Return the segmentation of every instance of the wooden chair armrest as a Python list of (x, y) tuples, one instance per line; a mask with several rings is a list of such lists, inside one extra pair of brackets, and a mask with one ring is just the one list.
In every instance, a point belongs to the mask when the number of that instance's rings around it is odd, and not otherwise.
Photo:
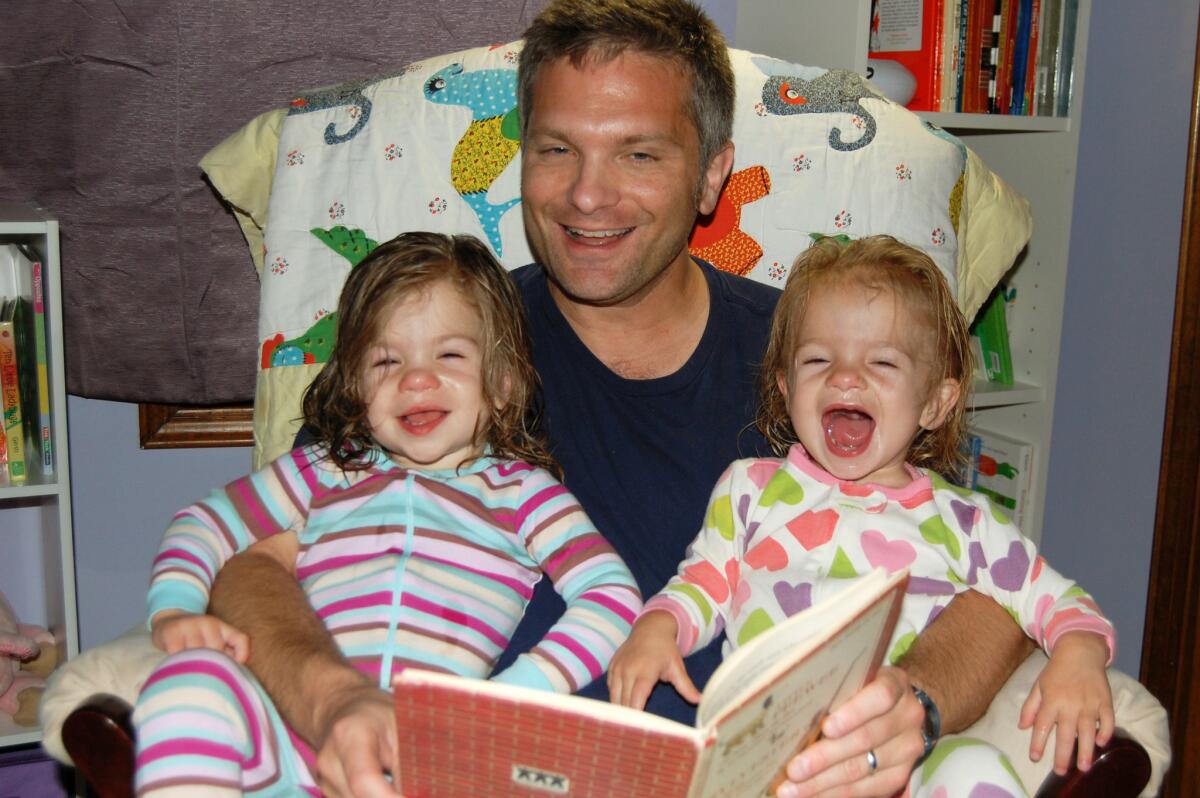
[(1052, 772), (1036, 793), (1035, 798), (1137, 798), (1150, 779), (1151, 767), (1150, 757), (1141, 745), (1118, 729), (1113, 738), (1104, 746), (1098, 748), (1091, 768), (1085, 773), (1073, 766), (1066, 775), (1060, 776)]
[(135, 738), (131, 722), (132, 709), (124, 700), (108, 694), (97, 694), (71, 712), (63, 724), (62, 733), (63, 744), (76, 767), (99, 798), (133, 798)]

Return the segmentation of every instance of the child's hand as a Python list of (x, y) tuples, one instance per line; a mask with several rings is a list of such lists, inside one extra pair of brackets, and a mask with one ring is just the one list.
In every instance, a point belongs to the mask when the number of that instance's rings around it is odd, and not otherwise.
[(615, 653), (609, 668), (607, 680), (611, 702), (639, 709), (643, 708), (651, 692), (660, 680), (670, 682), (687, 701), (698, 703), (700, 695), (687, 673), (676, 643), (677, 624), (673, 616), (663, 611), (653, 611), (643, 616), (634, 624), (630, 637)]
[(1038, 678), (1020, 713), (1019, 729), (1033, 728), (1030, 750), (1030, 760), (1040, 761), (1052, 727), (1057, 726), (1055, 742), (1054, 771), (1062, 776), (1069, 768), (1073, 741), (1078, 737), (1078, 768), (1085, 772), (1091, 767), (1094, 745), (1103, 745), (1112, 737), (1115, 721), (1111, 693), (1105, 669), (1109, 654), (1107, 643), (1101, 635), (1078, 631), (1065, 633), (1057, 641), (1049, 662)]
[(249, 638), (242, 632), (211, 615), (190, 613), (182, 610), (165, 610), (156, 614), (151, 620), (152, 638), (155, 646), (169, 654), (184, 650), (207, 648), (224, 653), (240, 664), (245, 664), (248, 658)]

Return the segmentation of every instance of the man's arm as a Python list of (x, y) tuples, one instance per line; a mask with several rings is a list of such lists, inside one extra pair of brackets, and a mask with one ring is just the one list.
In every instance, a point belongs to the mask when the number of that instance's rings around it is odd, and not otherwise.
[(984, 714), (992, 700), (1015, 670), (1033, 652), (1034, 643), (999, 604), (983, 594), (969, 589), (956, 596), (931, 625), (924, 630), (899, 664), (908, 674), (911, 683), (921, 688), (932, 698), (940, 713), (943, 733), (953, 733), (963, 730)]
[(277, 534), (229, 560), (219, 572), (211, 591), (210, 612), (250, 636), (249, 667), (269, 694), (286, 723), (318, 752), (318, 785), (330, 796), (396, 796), (382, 773), (394, 771), (396, 747), (393, 707), (389, 696), (345, 661), (328, 631), (314, 613), (293, 572), (298, 544), (293, 536)]
[[(959, 732), (983, 714), (1002, 685), (1032, 650), (1032, 642), (995, 601), (972, 590), (957, 595), (935, 621), (922, 632), (898, 668), (883, 667), (875, 680), (822, 722), (825, 737), (794, 758), (787, 767), (788, 782), (776, 792), (782, 798), (801, 798), (805, 796), (890, 796), (902, 789), (923, 749), (924, 710), (913, 694), (910, 685), (921, 687), (933, 700), (942, 716), (942, 733)], [(874, 753), (876, 768), (872, 770), (867, 751)]]

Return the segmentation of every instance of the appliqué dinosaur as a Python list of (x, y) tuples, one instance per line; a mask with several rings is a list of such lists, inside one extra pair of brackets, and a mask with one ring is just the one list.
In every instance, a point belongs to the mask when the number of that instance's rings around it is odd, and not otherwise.
[(710, 217), (697, 223), (689, 237), (689, 250), (692, 255), (708, 261), (718, 268), (731, 273), (744, 276), (752, 270), (764, 253), (757, 241), (740, 229), (742, 206), (766, 196), (771, 188), (770, 176), (765, 167), (758, 165), (737, 172), (731, 175), (718, 199), (715, 210)]
[[(327, 362), (334, 344), (337, 312), (333, 311), (322, 316), (302, 334), (289, 340), (285, 340), (279, 332), (262, 343), (260, 369), (283, 366), (313, 364)], [(314, 228), (309, 231), (349, 262), (352, 268), (358, 265), (378, 244), (361, 230), (338, 225), (328, 229)]]
[(835, 150), (848, 152), (860, 149), (870, 144), (876, 134), (877, 124), (873, 114), (860, 104), (862, 99), (879, 97), (857, 73), (840, 70), (830, 70), (812, 79), (807, 79), (794, 75), (770, 75), (764, 85), (762, 92), (762, 103), (768, 113), (784, 116), (797, 114), (832, 113), (852, 114), (862, 120), (863, 134), (853, 141), (843, 140), (841, 127), (832, 127), (828, 139), (830, 147)]
[(326, 109), (349, 106), (351, 117), (355, 119), (354, 125), (344, 133), (337, 133), (335, 123), (330, 123), (324, 130), (323, 137), (326, 144), (333, 145), (346, 142), (356, 137), (367, 124), (371, 114), (372, 104), (363, 89), (373, 84), (404, 73), (410, 68), (406, 67), (388, 74), (350, 81), (331, 87), (303, 94), (289, 102), (288, 115), (304, 114)]
[(431, 76), (424, 85), (424, 95), (429, 101), (440, 104), (466, 106), (474, 117), (455, 147), (451, 158), (450, 169), (452, 185), (475, 213), (493, 249), (499, 255), (503, 253), (499, 226), (502, 215), (520, 202), (520, 196), (498, 204), (490, 203), (487, 196), (491, 186), (500, 176), (518, 152), (520, 141), (520, 126), (516, 103), (516, 70), (486, 69), (465, 72), (461, 64), (451, 64)]

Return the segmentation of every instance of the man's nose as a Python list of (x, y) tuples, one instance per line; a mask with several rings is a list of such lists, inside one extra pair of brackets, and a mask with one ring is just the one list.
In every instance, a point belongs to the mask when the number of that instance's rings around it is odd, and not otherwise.
[(583, 157), (570, 190), (571, 202), (583, 213), (591, 213), (616, 203), (619, 194), (617, 178), (612, 165), (603, 159)]

